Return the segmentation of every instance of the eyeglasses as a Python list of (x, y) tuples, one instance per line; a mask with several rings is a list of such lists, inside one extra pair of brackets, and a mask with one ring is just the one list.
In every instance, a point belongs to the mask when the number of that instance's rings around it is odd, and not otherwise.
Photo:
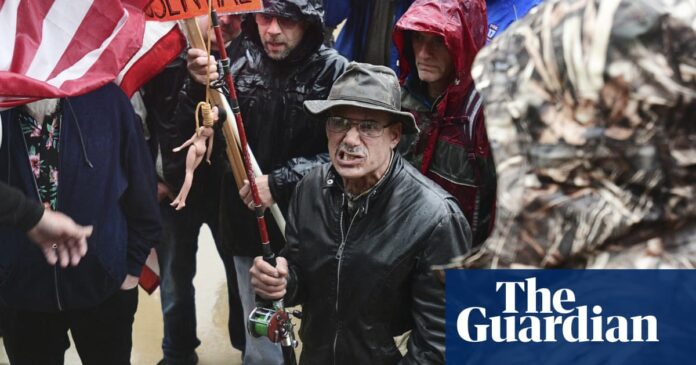
[(288, 29), (296, 27), (300, 22), (300, 20), (296, 20), (291, 18), (269, 15), (271, 14), (260, 13), (256, 13), (255, 16), (256, 23), (263, 26), (267, 26), (271, 24), (274, 18), (277, 20), (278, 24), (281, 28)]
[(395, 123), (393, 122), (383, 126), (379, 122), (372, 120), (354, 120), (346, 118), (333, 116), (328, 118), (327, 121), (326, 126), (329, 131), (335, 133), (345, 133), (352, 128), (355, 124), (360, 135), (373, 138), (380, 137), (383, 133), (384, 129)]

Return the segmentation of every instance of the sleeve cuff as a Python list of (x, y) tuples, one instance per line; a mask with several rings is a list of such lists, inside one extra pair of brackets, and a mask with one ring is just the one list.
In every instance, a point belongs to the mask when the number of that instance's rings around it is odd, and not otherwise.
[(290, 267), (288, 273), (286, 290), (287, 290), (284, 300), (288, 306), (293, 306), (301, 303), (297, 303), (298, 299), (298, 289), (297, 277), (294, 270)]
[(31, 204), (31, 202), (27, 202), (27, 210), (23, 217), (19, 217), (18, 226), (22, 231), (26, 232), (30, 230), (38, 224), (42, 217), (44, 213), (44, 208), (39, 204)]
[(140, 277), (143, 269), (144, 263), (139, 263), (132, 260), (129, 260), (127, 266), (127, 274), (137, 277)]
[(268, 180), (269, 190), (273, 199), (273, 200), (277, 202), (279, 197), (278, 194), (279, 194), (278, 189), (277, 182), (275, 176), (276, 171), (272, 171), (268, 176)]

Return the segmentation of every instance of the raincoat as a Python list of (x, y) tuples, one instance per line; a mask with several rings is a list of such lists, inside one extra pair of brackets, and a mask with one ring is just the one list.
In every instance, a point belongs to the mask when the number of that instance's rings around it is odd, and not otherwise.
[[(496, 180), (494, 163), (485, 127), (480, 95), (475, 91), (470, 72), (475, 55), (486, 44), (486, 6), (484, 0), (417, 0), (397, 23), (394, 31), (393, 40), (399, 52), (400, 80), (402, 84), (402, 109), (413, 112), (421, 132), (419, 136), (403, 136), (399, 148), (404, 157), (423, 173), (440, 185), (457, 199), (471, 226), (476, 246), (483, 242), (494, 225)], [(429, 100), (425, 83), (418, 78), (411, 41), (411, 31), (425, 32), (442, 36), (448, 49), (455, 67), (455, 78), (442, 95), (433, 101)]]
[[(326, 158), (318, 159), (316, 155), (327, 151), (327, 145), (324, 123), (309, 115), (303, 109), (304, 100), (326, 99), (335, 79), (344, 71), (347, 61), (334, 50), (323, 46), (323, 8), (320, 0), (264, 0), (264, 12), (306, 21), (308, 25), (301, 42), (285, 59), (277, 61), (268, 57), (262, 46), (254, 16), (248, 16), (242, 23), (243, 36), (247, 37), (242, 46), (245, 52), (232, 66), (239, 103), (250, 147), (262, 171), (269, 176), (269, 188), (274, 199), (282, 208), (286, 207), (295, 185), (303, 175), (297, 171), (306, 171), (305, 167), (324, 162)], [(222, 188), (221, 207), (221, 235), (225, 252), (237, 256), (261, 256), (260, 240), (255, 214), (243, 204), (230, 172), (223, 175)], [(284, 238), (268, 211), (266, 215), (272, 245), (276, 251), (284, 244)], [(229, 169), (229, 165), (224, 161), (225, 168)]]

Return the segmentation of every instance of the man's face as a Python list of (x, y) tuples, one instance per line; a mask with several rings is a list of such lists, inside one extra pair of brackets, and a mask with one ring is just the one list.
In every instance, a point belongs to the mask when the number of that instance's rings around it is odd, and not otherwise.
[[(351, 189), (357, 186), (357, 192), (363, 191), (374, 185), (385, 173), (389, 165), (392, 150), (398, 144), (401, 134), (401, 123), (390, 123), (390, 117), (387, 112), (375, 111), (354, 107), (345, 107), (337, 110), (333, 113), (334, 117), (349, 119), (355, 123), (347, 125), (347, 130), (340, 131), (336, 130), (336, 124), (329, 117), (326, 130), (330, 157), (334, 167), (343, 179), (345, 187), (349, 192), (354, 193)], [(378, 134), (378, 136), (367, 136), (369, 123), (359, 127), (360, 122), (376, 122), (379, 129), (372, 127), (372, 134)]]
[[(241, 15), (224, 15), (218, 16), (218, 20), (221, 30), (224, 42), (226, 44), (236, 38), (241, 32)], [(216, 51), (219, 50), (216, 40), (214, 30), (210, 29), (210, 32), (207, 32), (209, 24), (210, 23), (207, 15), (198, 17), (198, 25), (204, 40), (207, 43), (209, 36), (211, 39), (211, 48)]]
[(286, 18), (261, 13), (257, 13), (255, 17), (261, 41), (265, 51), (269, 57), (275, 60), (281, 60), (286, 58), (297, 46), (302, 40), (307, 26), (304, 22)]
[(412, 43), (418, 75), (421, 80), (428, 83), (435, 82), (450, 81), (454, 74), (454, 67), (452, 59), (442, 37), (438, 35), (414, 31), (412, 34)]

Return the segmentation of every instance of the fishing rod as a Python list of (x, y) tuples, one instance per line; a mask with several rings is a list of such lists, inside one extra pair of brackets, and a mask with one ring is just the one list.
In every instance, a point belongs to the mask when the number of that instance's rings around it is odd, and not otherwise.
[[(240, 109), (233, 78), (230, 68), (230, 60), (226, 50), (216, 10), (211, 9), (211, 22), (220, 54), (220, 62), (225, 83), (228, 100), (236, 121), (244, 166), (251, 190), (258, 227), (261, 238), (263, 260), (275, 267), (276, 263), (275, 255), (271, 248), (265, 217), (250, 157), (247, 138)], [(254, 337), (266, 337), (275, 343), (280, 343), (282, 348), (285, 365), (296, 365), (294, 349), (297, 345), (294, 335), (294, 326), (291, 321), (292, 314), (285, 310), (282, 298), (273, 302), (272, 308), (256, 307), (249, 316), (247, 329)]]

